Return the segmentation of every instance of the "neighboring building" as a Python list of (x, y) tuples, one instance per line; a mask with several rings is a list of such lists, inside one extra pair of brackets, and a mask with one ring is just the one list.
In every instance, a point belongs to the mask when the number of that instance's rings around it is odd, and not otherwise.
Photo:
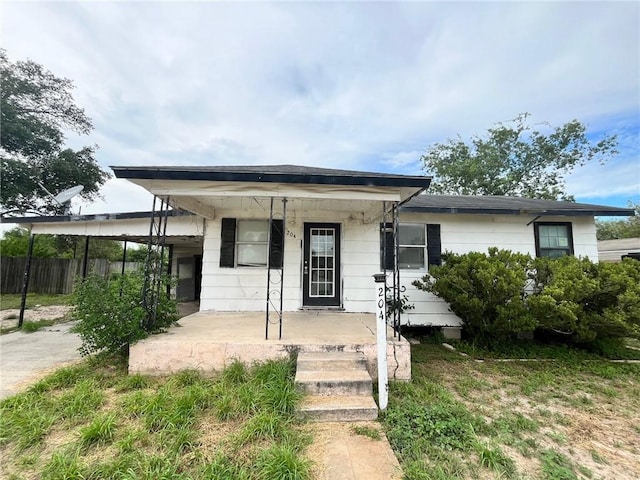
[[(332, 309), (348, 312), (375, 312), (372, 275), (385, 269), (393, 270), (393, 237), (387, 224), (393, 220), (393, 207), (397, 205), (399, 280), (414, 308), (402, 317), (403, 324), (459, 327), (460, 321), (439, 298), (410, 286), (412, 281), (427, 274), (430, 265), (439, 265), (441, 252), (485, 251), (492, 246), (540, 256), (580, 255), (598, 260), (594, 216), (630, 216), (634, 210), (576, 203), (504, 197), (427, 195), (422, 193), (429, 185), (430, 178), (282, 165), (242, 167), (112, 167), (117, 177), (127, 179), (189, 214), (173, 213), (168, 222), (165, 242), (172, 247), (172, 271), (179, 277), (178, 297), (185, 299), (200, 299), (200, 310), (229, 311), (265, 311), (267, 292), (267, 272), (283, 276), (282, 299), (284, 312), (305, 309)], [(99, 236), (106, 238), (143, 240), (149, 231), (149, 213), (102, 216), (24, 218), (11, 220), (31, 228), (33, 233), (52, 233)]]
[(598, 257), (601, 262), (620, 262), (623, 256), (629, 256), (640, 260), (640, 237), (633, 238), (608, 240), (599, 240), (597, 243), (598, 253)]

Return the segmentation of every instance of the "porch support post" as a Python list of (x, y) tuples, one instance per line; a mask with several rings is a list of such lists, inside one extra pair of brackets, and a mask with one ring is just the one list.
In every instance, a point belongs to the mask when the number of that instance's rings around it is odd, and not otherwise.
[(386, 278), (385, 274), (376, 274), (374, 276), (376, 291), (376, 321), (377, 353), (378, 385), (379, 409), (386, 410), (388, 403), (388, 378), (387, 355), (387, 344), (386, 303)]
[(85, 240), (84, 254), (83, 261), (83, 265), (82, 276), (84, 280), (87, 277), (88, 273), (89, 261), (88, 257), (89, 255), (89, 247), (90, 237), (86, 235)]
[(120, 284), (119, 296), (122, 297), (123, 293), (124, 282), (124, 278), (126, 262), (127, 245), (127, 241), (125, 238), (123, 248), (123, 256), (121, 268), (121, 276), (119, 280)]
[[(174, 249), (174, 245), (169, 243), (168, 248), (168, 255), (167, 276), (169, 277), (166, 286), (166, 293), (168, 298), (172, 297), (171, 296), (171, 276), (173, 272), (172, 263), (173, 265)], [(194, 279), (197, 272), (194, 272)]]
[(24, 314), (26, 307), (26, 302), (30, 275), (31, 263), (35, 238), (35, 234), (31, 234), (29, 241), (25, 268), (24, 272), (22, 289), (21, 296), (21, 304), (18, 324), (18, 328), (22, 327), (24, 319)]
[(123, 257), (121, 269), (121, 275), (124, 275), (125, 271), (126, 260), (127, 250), (127, 241), (125, 238), (123, 248)]

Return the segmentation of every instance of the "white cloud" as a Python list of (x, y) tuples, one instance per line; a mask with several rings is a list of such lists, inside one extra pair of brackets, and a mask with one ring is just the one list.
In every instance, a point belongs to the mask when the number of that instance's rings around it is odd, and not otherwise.
[[(30, 58), (75, 82), (77, 102), (85, 107), (96, 127), (90, 138), (69, 138), (73, 145), (99, 143), (98, 160), (104, 165), (288, 163), (415, 173), (425, 146), (460, 133), (464, 138), (525, 111), (557, 125), (577, 117), (598, 131), (637, 131), (640, 126), (640, 6), (636, 3), (320, 3), (116, 2), (56, 3), (6, 3), (3, 18), (3, 43), (11, 59)], [(638, 187), (629, 171), (640, 160), (637, 135), (623, 138), (621, 166), (599, 171), (597, 176), (579, 172), (568, 183), (573, 192), (599, 188), (605, 178), (619, 190)], [(106, 210), (131, 209), (120, 197), (134, 194), (111, 182), (104, 190)]]

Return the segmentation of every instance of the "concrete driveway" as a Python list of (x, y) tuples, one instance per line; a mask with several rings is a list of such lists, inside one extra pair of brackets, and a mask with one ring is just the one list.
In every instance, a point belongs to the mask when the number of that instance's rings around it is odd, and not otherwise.
[(43, 328), (33, 333), (14, 332), (0, 336), (0, 398), (5, 398), (23, 390), (43, 375), (63, 365), (81, 358), (78, 349), (81, 344), (80, 337), (76, 334), (69, 331), (75, 322), (66, 322)]

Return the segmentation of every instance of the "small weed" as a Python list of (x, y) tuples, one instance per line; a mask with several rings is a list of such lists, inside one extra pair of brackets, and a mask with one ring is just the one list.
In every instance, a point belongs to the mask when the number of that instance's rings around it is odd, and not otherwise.
[(594, 462), (595, 462), (601, 465), (607, 465), (608, 461), (595, 450), (591, 449), (589, 452)]
[(511, 434), (519, 437), (522, 432), (534, 432), (539, 430), (539, 424), (534, 420), (526, 417), (520, 413), (510, 413), (497, 417), (492, 424), (492, 427), (502, 434)]
[(72, 389), (64, 393), (58, 400), (56, 412), (62, 419), (77, 420), (81, 420), (90, 416), (105, 401), (105, 394), (94, 380), (90, 379), (86, 379), (81, 381)]
[(115, 434), (116, 420), (115, 414), (107, 414), (105, 415), (101, 415), (95, 418), (87, 425), (80, 429), (80, 443), (82, 447), (87, 448), (93, 445), (100, 445), (110, 443), (113, 439)]
[(588, 478), (593, 478), (593, 473), (590, 469), (586, 467), (581, 465), (577, 465), (576, 467), (579, 473), (585, 477)]
[(73, 454), (69, 452), (62, 453), (60, 452), (54, 452), (50, 460), (45, 466), (42, 472), (42, 479), (45, 480), (79, 480), (85, 478), (77, 454)]
[(126, 376), (119, 381), (116, 385), (116, 391), (121, 392), (144, 389), (150, 386), (151, 382), (150, 383), (149, 378), (143, 375), (137, 373), (135, 374)]
[(73, 387), (81, 380), (88, 378), (92, 375), (92, 371), (87, 363), (83, 363), (78, 365), (62, 368), (33, 385), (30, 389), (30, 391), (41, 392), (69, 388)]
[(540, 457), (543, 472), (546, 478), (554, 480), (578, 480), (570, 461), (563, 455), (555, 450), (550, 449), (542, 452)]
[(26, 333), (33, 333), (45, 327), (52, 326), (58, 322), (55, 320), (40, 320), (38, 321), (24, 321), (23, 326), (22, 324), (21, 330)]
[(4, 444), (15, 442), (20, 451), (39, 443), (50, 430), (57, 420), (57, 416), (52, 412), (50, 401), (45, 394), (28, 391), (16, 396), (6, 399), (0, 403), (0, 430), (1, 434), (0, 443)]
[(364, 436), (374, 440), (379, 440), (382, 438), (380, 432), (375, 428), (364, 425), (352, 425), (351, 430), (354, 434)]
[(546, 435), (559, 445), (563, 445), (567, 444), (567, 438), (564, 434), (553, 431)]
[(247, 480), (251, 477), (249, 471), (243, 467), (235, 463), (229, 458), (221, 454), (220, 454), (212, 460), (209, 464), (207, 464), (203, 470), (201, 478), (205, 478), (225, 480)]
[(266, 439), (281, 440), (285, 438), (289, 430), (288, 425), (288, 421), (274, 412), (268, 411), (262, 411), (247, 421), (240, 432), (238, 439), (239, 445), (245, 445), (259, 439)]
[(481, 444), (477, 444), (476, 448), (479, 458), (481, 466), (506, 476), (510, 478), (514, 475), (516, 470), (515, 465), (512, 459), (508, 457), (497, 447), (491, 448)]
[(119, 451), (121, 455), (124, 454), (134, 452), (137, 444), (145, 438), (145, 433), (141, 430), (131, 430), (123, 434), (120, 440), (118, 440), (115, 444)]
[(311, 463), (307, 460), (300, 458), (296, 449), (290, 445), (286, 444), (284, 445), (276, 445), (264, 451), (259, 457), (256, 464), (256, 469), (260, 480), (273, 480), (277, 479), (286, 480), (305, 480), (311, 478)]
[(246, 366), (238, 360), (234, 360), (229, 366), (224, 369), (221, 376), (222, 380), (225, 384), (232, 385), (238, 385), (246, 382), (248, 378), (248, 374)]

